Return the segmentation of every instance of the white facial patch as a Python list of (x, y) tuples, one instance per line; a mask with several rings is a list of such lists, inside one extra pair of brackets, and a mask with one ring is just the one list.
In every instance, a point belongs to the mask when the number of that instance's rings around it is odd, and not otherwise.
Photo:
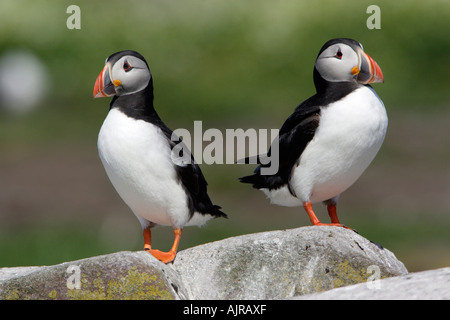
[(133, 56), (127, 56), (123, 57), (114, 64), (111, 71), (111, 80), (114, 84), (115, 79), (120, 81), (120, 85), (115, 87), (117, 95), (126, 95), (134, 93), (143, 90), (148, 84), (151, 78), (151, 74), (145, 62), (138, 58)]
[(334, 44), (323, 51), (317, 59), (315, 66), (317, 70), (324, 79), (331, 82), (350, 81), (356, 78), (351, 72), (353, 67), (358, 66), (359, 62), (357, 53), (349, 46), (345, 44)]

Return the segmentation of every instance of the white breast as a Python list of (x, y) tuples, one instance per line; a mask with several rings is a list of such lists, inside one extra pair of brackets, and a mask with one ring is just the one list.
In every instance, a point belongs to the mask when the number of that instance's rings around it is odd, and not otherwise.
[(176, 172), (170, 156), (170, 146), (158, 127), (142, 120), (136, 120), (127, 116), (117, 109), (112, 109), (107, 116), (99, 133), (98, 142), (99, 155), (107, 173), (113, 185), (121, 197), (142, 223), (142, 219), (161, 225), (167, 225), (179, 228), (186, 224), (189, 217), (186, 193), (177, 178)]
[(322, 109), (320, 123), (313, 139), (308, 145), (301, 156), (298, 167), (294, 169), (290, 184), (299, 199), (303, 202), (309, 201), (314, 202), (324, 201), (337, 196), (353, 184), (369, 165), (382, 145), (386, 133), (388, 121), (384, 105), (375, 92), (369, 87), (361, 87), (342, 99)]

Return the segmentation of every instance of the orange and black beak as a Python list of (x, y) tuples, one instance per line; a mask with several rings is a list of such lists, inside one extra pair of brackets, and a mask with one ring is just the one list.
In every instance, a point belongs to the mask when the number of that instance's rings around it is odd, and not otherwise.
[(359, 61), (359, 65), (352, 69), (352, 74), (356, 75), (357, 82), (364, 84), (375, 83), (384, 83), (384, 77), (382, 72), (380, 68), (376, 62), (367, 54), (361, 49), (358, 52)]
[(93, 97), (95, 98), (112, 96), (116, 94), (115, 87), (112, 81), (111, 80), (110, 72), (111, 70), (111, 66), (108, 62), (100, 73), (96, 80), (93, 93)]

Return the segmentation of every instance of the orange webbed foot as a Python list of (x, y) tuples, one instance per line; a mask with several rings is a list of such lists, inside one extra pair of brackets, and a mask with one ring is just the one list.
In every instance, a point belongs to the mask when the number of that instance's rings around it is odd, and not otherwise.
[(155, 258), (166, 264), (173, 261), (175, 259), (176, 253), (177, 252), (168, 251), (170, 252), (163, 252), (159, 250), (153, 249), (147, 249), (146, 251), (153, 255)]
[(175, 229), (174, 231), (175, 237), (173, 245), (170, 251), (168, 252), (163, 252), (159, 250), (153, 249), (151, 247), (151, 233), (150, 228), (146, 228), (145, 230), (144, 228), (144, 251), (146, 251), (153, 255), (155, 258), (166, 264), (173, 261), (175, 259), (182, 231), (180, 230), (182, 229)]
[(311, 221), (312, 225), (317, 226), (333, 226), (342, 227), (353, 231), (357, 233), (359, 233), (357, 231), (344, 225), (339, 222), (336, 211), (336, 206), (335, 204), (331, 204), (327, 206), (328, 212), (331, 219), (331, 223), (327, 224), (325, 223), (321, 223), (319, 219), (316, 216), (312, 208), (312, 206), (311, 202), (305, 202), (304, 204), (304, 208), (308, 215)]
[(339, 223), (332, 223), (326, 224), (328, 223), (322, 223), (320, 222), (312, 225), (317, 226), (332, 226), (341, 227), (355, 232), (358, 233), (356, 230)]

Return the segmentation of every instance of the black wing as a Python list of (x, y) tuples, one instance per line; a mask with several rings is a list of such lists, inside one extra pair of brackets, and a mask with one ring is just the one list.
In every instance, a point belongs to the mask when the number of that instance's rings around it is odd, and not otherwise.
[(360, 84), (351, 82), (329, 82), (323, 79), (315, 68), (314, 71), (314, 82), (317, 90), (316, 94), (299, 105), (294, 112), (285, 122), (279, 132), (279, 169), (277, 173), (273, 175), (260, 175), (261, 167), (268, 166), (262, 164), (256, 168), (254, 175), (240, 178), (240, 181), (244, 183), (251, 183), (256, 189), (264, 188), (275, 189), (288, 184), (293, 166), (296, 164), (307, 145), (312, 139), (319, 124), (321, 108), (341, 99), (361, 86)]
[[(278, 140), (279, 144), (278, 150), (279, 152), (279, 165), (278, 172), (273, 175), (261, 175), (261, 167), (268, 167), (272, 164), (262, 164), (255, 169), (255, 174), (253, 175), (240, 178), (240, 182), (253, 184), (253, 187), (259, 189), (263, 188), (276, 189), (284, 185), (288, 184), (291, 174), (292, 169), (299, 159), (306, 146), (312, 139), (319, 124), (320, 118), (320, 104), (316, 103), (316, 96), (314, 96), (305, 101), (296, 108), (294, 112), (284, 123), (279, 132)], [(272, 147), (268, 151), (268, 156), (271, 157)]]
[[(216, 217), (223, 217), (227, 218), (226, 214), (220, 211), (221, 207), (213, 204), (207, 193), (207, 183), (200, 168), (194, 159), (188, 148), (184, 144), (181, 139), (177, 137), (180, 140), (172, 139), (172, 132), (161, 120), (157, 125), (164, 133), (172, 149), (178, 145), (176, 155), (181, 158), (190, 161), (183, 161), (183, 163), (174, 163), (175, 168), (179, 178), (188, 196), (189, 206), (191, 218), (195, 211), (196, 211), (202, 214), (209, 214)], [(185, 152), (189, 154), (182, 154)]]

